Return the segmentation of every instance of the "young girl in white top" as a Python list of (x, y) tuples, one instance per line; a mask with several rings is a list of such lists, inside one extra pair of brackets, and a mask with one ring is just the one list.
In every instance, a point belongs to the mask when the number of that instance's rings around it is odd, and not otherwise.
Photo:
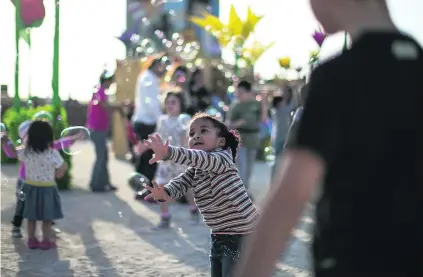
[(192, 189), (196, 203), (206, 223), (211, 230), (211, 277), (221, 276), (226, 277), (230, 276), (233, 267), (238, 259), (242, 238), (246, 235), (252, 233), (258, 218), (258, 213), (242, 182), (235, 164), (235, 159), (239, 142), (237, 134), (233, 131), (229, 131), (225, 124), (210, 115), (204, 114), (197, 114), (190, 123), (188, 148), (169, 146), (169, 141), (164, 142), (158, 133), (150, 136), (150, 140), (144, 143), (155, 152), (155, 156), (151, 159), (150, 164), (162, 160), (187, 165), (187, 170), (164, 186), (160, 186), (153, 182), (154, 187), (145, 187), (152, 192), (147, 198), (152, 198), (158, 201), (167, 201), (184, 195), (188, 189)]
[[(38, 120), (31, 123), (28, 131), (26, 145), (16, 149), (19, 160), (25, 163), (25, 167), (26, 179), (24, 183), (22, 191), (25, 197), (25, 204), (23, 213), (23, 217), (28, 220), (28, 247), (32, 249), (38, 248), (44, 250), (57, 247), (55, 242), (51, 240), (52, 234), (52, 221), (63, 218), (60, 196), (55, 182), (55, 178), (59, 178), (63, 176), (67, 169), (67, 165), (57, 150), (53, 148), (53, 130), (51, 126), (48, 122)], [(40, 242), (35, 238), (36, 221), (42, 221), (43, 240)]]
[[(161, 116), (158, 121), (156, 129), (157, 133), (162, 137), (169, 139), (173, 146), (187, 146), (188, 135), (187, 126), (180, 116), (185, 109), (185, 103), (182, 93), (172, 92), (166, 93), (165, 104), (165, 108), (166, 114)], [(186, 165), (177, 164), (170, 161), (165, 161), (157, 165), (158, 166), (154, 180), (157, 184), (163, 185), (169, 183), (174, 178), (186, 170)], [(161, 218), (160, 223), (155, 227), (160, 228), (170, 228), (171, 216), (168, 203), (163, 203), (160, 205), (161, 213)], [(199, 215), (198, 210), (194, 202), (194, 198), (191, 190), (188, 190), (185, 196), (190, 207), (189, 210), (193, 223), (199, 221)]]

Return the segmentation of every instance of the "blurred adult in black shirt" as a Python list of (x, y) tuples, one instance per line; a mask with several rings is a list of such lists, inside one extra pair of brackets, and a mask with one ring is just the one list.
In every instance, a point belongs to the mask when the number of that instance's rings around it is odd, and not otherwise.
[(203, 112), (210, 106), (211, 102), (211, 96), (205, 86), (204, 81), (204, 77), (202, 69), (196, 69), (192, 74), (190, 81), (188, 85), (188, 90), (191, 98), (191, 102), (187, 110), (187, 114), (193, 115), (198, 112)]
[(396, 276), (423, 276), (423, 95), (421, 79), (423, 75), (423, 50), (414, 40), (398, 31), (391, 20), (386, 2), (382, 0), (311, 0), (311, 5), (316, 16), (329, 34), (344, 30), (349, 32), (353, 40), (353, 48), (319, 66), (312, 74), (307, 99), (299, 123), (294, 141), (283, 154), (283, 159), (272, 192), (264, 206), (257, 231), (250, 241), (236, 277), (270, 276), (274, 263), (285, 246), (292, 230), (317, 184), (323, 182), (322, 193), (316, 205), (316, 224), (314, 229), (313, 254), (314, 273), (316, 277), (367, 276), (377, 277)]

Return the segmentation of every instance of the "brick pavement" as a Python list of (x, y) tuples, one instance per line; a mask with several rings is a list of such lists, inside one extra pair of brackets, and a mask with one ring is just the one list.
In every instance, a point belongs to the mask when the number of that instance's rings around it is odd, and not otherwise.
[[(203, 224), (196, 226), (190, 225), (187, 207), (182, 205), (172, 205), (172, 210), (174, 222), (171, 230), (152, 231), (151, 227), (158, 222), (159, 207), (155, 205), (144, 205), (134, 200), (132, 192), (126, 184), (126, 179), (132, 169), (128, 163), (111, 158), (110, 167), (112, 181), (120, 188), (115, 194), (95, 194), (88, 191), (87, 183), (93, 162), (93, 149), (88, 143), (79, 143), (73, 147), (83, 151), (74, 157), (74, 166), (73, 170), (75, 189), (61, 194), (65, 218), (57, 223), (62, 232), (58, 240), (58, 249), (46, 251), (36, 250), (28, 250), (24, 243), (25, 239), (14, 239), (10, 238), (11, 226), (10, 222), (14, 209), (14, 194), (17, 172), (17, 166), (3, 166), (1, 172), (1, 276), (38, 277), (66, 277), (70, 276), (83, 277), (95, 276), (125, 277), (129, 276), (174, 277), (182, 276), (189, 277), (209, 276), (208, 263), (209, 229)], [(276, 276), (291, 277), (309, 276), (308, 244), (310, 237), (308, 232), (312, 223), (311, 217), (305, 215), (294, 233), (290, 249), (282, 261), (278, 263)], [(252, 187), (259, 201), (267, 191), (270, 172), (269, 166), (263, 163), (257, 163), (254, 169)]]

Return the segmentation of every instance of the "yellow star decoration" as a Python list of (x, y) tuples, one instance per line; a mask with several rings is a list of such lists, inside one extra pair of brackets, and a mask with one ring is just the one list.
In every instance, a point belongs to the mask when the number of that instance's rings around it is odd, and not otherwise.
[(255, 38), (252, 44), (252, 45), (248, 47), (244, 47), (242, 51), (242, 57), (252, 65), (254, 65), (261, 56), (269, 49), (274, 46), (275, 42), (269, 43), (271, 44), (264, 45), (257, 40)]
[(219, 44), (222, 48), (234, 48), (235, 51), (239, 51), (242, 58), (246, 60), (249, 64), (254, 65), (260, 56), (271, 47), (275, 44), (271, 43), (267, 45), (263, 45), (256, 40), (254, 40), (251, 46), (247, 47), (244, 45), (249, 36), (253, 33), (257, 24), (263, 17), (255, 14), (250, 7), (248, 7), (246, 20), (242, 22), (233, 4), (231, 5), (228, 23), (226, 24), (221, 21), (215, 16), (209, 13), (204, 13), (202, 18), (198, 17), (190, 17), (190, 21), (209, 32), (218, 40)]

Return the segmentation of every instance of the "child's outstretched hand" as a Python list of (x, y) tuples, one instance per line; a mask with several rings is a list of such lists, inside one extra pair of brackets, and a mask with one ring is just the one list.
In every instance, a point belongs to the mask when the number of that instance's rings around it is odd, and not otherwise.
[(140, 141), (141, 142), (139, 142), (135, 145), (133, 146), (133, 150), (134, 154), (139, 155), (143, 154), (147, 149), (148, 151), (148, 148), (144, 143)]
[(145, 146), (146, 146), (153, 150), (155, 154), (154, 154), (153, 158), (148, 162), (151, 164), (164, 159), (163, 158), (167, 155), (168, 151), (169, 141), (167, 140), (164, 144), (162, 139), (159, 134), (154, 134), (149, 136), (149, 140), (145, 140), (144, 142)]
[(152, 193), (148, 195), (144, 198), (145, 200), (152, 199), (160, 201), (161, 200), (167, 201), (171, 199), (171, 198), (167, 193), (164, 188), (164, 185), (161, 186), (156, 183), (157, 182), (152, 181), (153, 187), (152, 187), (145, 185), (144, 186), (147, 190), (151, 192)]

